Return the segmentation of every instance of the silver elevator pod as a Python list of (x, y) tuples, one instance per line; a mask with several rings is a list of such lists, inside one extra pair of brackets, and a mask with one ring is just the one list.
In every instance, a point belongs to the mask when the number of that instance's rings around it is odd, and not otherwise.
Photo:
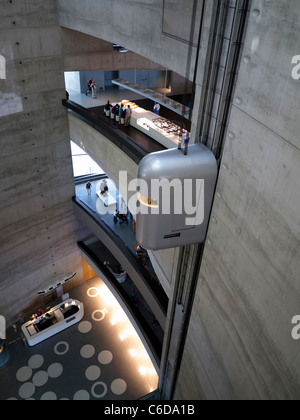
[(212, 152), (202, 144), (190, 145), (186, 156), (178, 148), (150, 154), (141, 161), (138, 170), (138, 210), (136, 219), (137, 223), (137, 240), (146, 250), (157, 250), (184, 246), (197, 243), (203, 243), (205, 240), (218, 173), (217, 162)]

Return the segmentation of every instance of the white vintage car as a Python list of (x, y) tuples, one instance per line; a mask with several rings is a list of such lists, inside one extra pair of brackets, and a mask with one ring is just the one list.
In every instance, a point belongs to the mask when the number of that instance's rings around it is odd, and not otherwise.
[(29, 346), (34, 346), (51, 337), (64, 330), (81, 321), (84, 315), (84, 304), (74, 299), (68, 299), (68, 300), (54, 307), (46, 313), (34, 320), (26, 323), (22, 326), (22, 331), (27, 341)]

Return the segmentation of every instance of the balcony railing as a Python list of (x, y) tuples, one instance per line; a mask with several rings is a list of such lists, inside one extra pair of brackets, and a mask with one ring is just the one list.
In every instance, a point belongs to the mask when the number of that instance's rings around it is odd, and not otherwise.
[(97, 111), (85, 108), (73, 101), (64, 99), (62, 102), (65, 107), (69, 109), (72, 114), (83, 121), (104, 136), (111, 142), (131, 158), (135, 163), (139, 164), (144, 157), (150, 153), (160, 151), (166, 148), (154, 140), (132, 127), (126, 127), (126, 130), (122, 130), (109, 119), (104, 116), (104, 107), (97, 108)]

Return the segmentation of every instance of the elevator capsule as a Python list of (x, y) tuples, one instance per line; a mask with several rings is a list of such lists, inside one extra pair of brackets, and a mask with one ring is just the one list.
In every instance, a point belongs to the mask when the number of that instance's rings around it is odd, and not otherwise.
[(190, 145), (187, 156), (178, 149), (172, 149), (147, 155), (140, 163), (138, 170), (138, 210), (136, 218), (137, 224), (137, 240), (146, 250), (157, 250), (185, 246), (190, 244), (201, 243), (205, 241), (218, 173), (217, 162), (212, 152), (202, 144)]

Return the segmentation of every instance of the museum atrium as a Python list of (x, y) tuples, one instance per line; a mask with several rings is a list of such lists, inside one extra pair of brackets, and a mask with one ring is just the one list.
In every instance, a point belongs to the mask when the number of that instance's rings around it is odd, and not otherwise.
[(0, 400), (298, 400), (300, 396), (300, 164), (300, 15), (299, 0), (85, 0), (1, 0), (0, 23), (0, 143), (1, 148), (0, 191)]

